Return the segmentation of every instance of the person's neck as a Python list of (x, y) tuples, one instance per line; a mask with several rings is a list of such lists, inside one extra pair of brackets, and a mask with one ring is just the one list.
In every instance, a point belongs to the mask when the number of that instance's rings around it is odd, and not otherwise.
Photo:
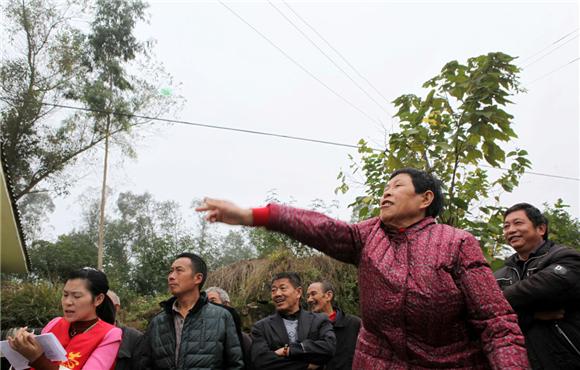
[(330, 316), (334, 311), (333, 307), (331, 306), (333, 305), (328, 305), (324, 308), (323, 312), (327, 315)]
[(393, 220), (387, 224), (384, 224), (388, 227), (387, 228), (398, 231), (406, 229), (411, 226), (419, 222), (425, 218), (426, 216), (423, 214), (412, 217), (411, 217), (399, 220)]
[(300, 311), (300, 307), (295, 307), (297, 308), (293, 308), (287, 311), (282, 312), (282, 310), (280, 313), (281, 315), (286, 316), (290, 316), (295, 314)]
[(518, 253), (519, 260), (526, 261), (529, 259), (530, 255), (537, 251), (545, 242), (546, 241), (542, 239), (535, 247), (526, 252)]
[(181, 314), (185, 317), (189, 311), (193, 308), (198, 301), (200, 297), (200, 293), (197, 289), (193, 291), (188, 292), (176, 297), (178, 308)]
[(74, 322), (76, 323), (84, 323), (96, 320), (98, 317), (95, 312), (95, 315), (90, 316), (82, 319), (83, 320), (78, 320)]

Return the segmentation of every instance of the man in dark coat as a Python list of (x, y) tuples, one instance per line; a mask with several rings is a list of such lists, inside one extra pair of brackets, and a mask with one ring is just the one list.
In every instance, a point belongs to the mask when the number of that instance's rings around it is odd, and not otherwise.
[(206, 293), (209, 301), (214, 304), (220, 305), (229, 311), (234, 320), (236, 331), (242, 347), (243, 357), (245, 369), (250, 369), (250, 350), (252, 341), (250, 335), (242, 331), (241, 317), (237, 311), (232, 305), (228, 293), (222, 288), (213, 286), (206, 289)]
[(332, 360), (325, 365), (324, 370), (351, 370), (359, 330), (360, 329), (361, 321), (359, 317), (353, 315), (347, 314), (334, 303), (335, 290), (332, 284), (328, 281), (323, 280), (311, 283), (307, 291), (307, 302), (312, 312), (327, 314), (334, 328), (336, 339), (336, 352)]
[(143, 333), (136, 329), (123, 325), (119, 319), (119, 315), (121, 308), (121, 302), (119, 296), (114, 291), (110, 290), (106, 293), (113, 303), (115, 310), (115, 325), (122, 330), (122, 338), (121, 345), (118, 352), (114, 370), (135, 370), (139, 369), (138, 364), (140, 357), (139, 351), (140, 345), (143, 335)]
[(519, 203), (509, 208), (504, 215), (504, 237), (516, 253), (506, 260), (505, 266), (496, 272), (495, 276), (507, 299), (517, 313), (520, 326), (525, 337), (531, 366), (535, 369), (580, 369), (580, 253), (570, 248), (555, 244), (548, 239), (548, 221), (535, 206), (525, 203)]
[(276, 309), (276, 313), (257, 322), (252, 329), (252, 336), (251, 357), (253, 368), (257, 370), (264, 369), (272, 370), (281, 369), (287, 370), (298, 369), (315, 369), (324, 365), (334, 356), (336, 341), (332, 325), (325, 315), (310, 312), (300, 309), (300, 301), (302, 294), (301, 279), (295, 272), (283, 272), (272, 277), (271, 288), (272, 299)]
[(168, 278), (168, 284), (173, 297), (162, 303), (163, 311), (153, 318), (143, 339), (142, 354), (140, 365), (141, 370), (157, 369), (191, 370), (198, 369), (218, 369), (239, 370), (243, 369), (242, 351), (232, 316), (226, 309), (217, 305), (210, 304), (205, 292), (200, 292), (207, 275), (206, 263), (197, 255), (190, 253), (182, 253), (173, 261)]

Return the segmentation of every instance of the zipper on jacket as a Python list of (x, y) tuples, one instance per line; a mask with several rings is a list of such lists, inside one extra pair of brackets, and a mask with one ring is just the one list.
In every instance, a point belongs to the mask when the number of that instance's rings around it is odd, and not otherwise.
[(518, 270), (517, 269), (517, 268), (511, 266), (507, 266), (516, 273), (518, 281), (521, 281), (522, 280)]
[(580, 356), (580, 350), (574, 345), (570, 339), (566, 334), (560, 327), (556, 322), (555, 324), (554, 324), (559, 333), (560, 333), (573, 349), (576, 354)]
[(539, 256), (535, 256), (531, 258), (524, 262), (523, 269), (522, 268), (522, 273), (524, 276), (527, 268), (527, 264), (531, 261), (535, 259), (537, 259), (543, 257), (547, 255), (547, 252)]

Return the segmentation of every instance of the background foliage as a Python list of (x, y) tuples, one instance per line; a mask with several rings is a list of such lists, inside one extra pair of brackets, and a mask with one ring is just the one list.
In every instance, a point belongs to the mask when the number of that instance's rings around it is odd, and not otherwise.
[[(354, 173), (359, 172), (363, 178), (364, 194), (357, 197), (351, 207), (356, 210), (358, 220), (378, 215), (378, 205), (389, 176), (394, 170), (405, 167), (420, 168), (437, 176), (443, 183), (445, 199), (444, 211), (439, 217), (440, 222), (468, 230), (478, 237), (487, 254), (493, 256), (501, 241), (501, 214), (500, 193), (513, 191), (525, 169), (531, 166), (524, 149), (505, 150), (505, 144), (517, 136), (511, 126), (512, 115), (504, 110), (510, 102), (509, 97), (520, 91), (518, 79), (519, 68), (513, 64), (514, 57), (497, 52), (468, 59), (466, 65), (453, 61), (446, 64), (438, 75), (423, 84), (427, 92), (424, 98), (411, 94), (401, 95), (393, 101), (398, 110), (395, 116), (401, 121), (398, 130), (390, 135), (386, 149), (382, 151), (373, 150), (363, 139), (359, 143), (360, 162), (353, 162), (351, 167)], [(347, 192), (349, 188), (346, 174), (342, 171), (338, 177), (341, 183), (337, 191)], [(501, 170), (499, 176), (493, 177), (487, 168)]]

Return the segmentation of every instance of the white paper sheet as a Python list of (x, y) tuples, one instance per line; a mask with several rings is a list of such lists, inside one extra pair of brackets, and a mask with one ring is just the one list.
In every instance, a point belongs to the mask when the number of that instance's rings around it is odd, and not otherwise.
[[(66, 360), (66, 351), (62, 346), (53, 333), (44, 334), (35, 336), (36, 339), (43, 349), (46, 357), (52, 361), (62, 361)], [(20, 370), (27, 369), (30, 367), (26, 358), (19, 353), (13, 350), (8, 343), (8, 341), (0, 341), (0, 349), (3, 355), (10, 363), (15, 370)]]

